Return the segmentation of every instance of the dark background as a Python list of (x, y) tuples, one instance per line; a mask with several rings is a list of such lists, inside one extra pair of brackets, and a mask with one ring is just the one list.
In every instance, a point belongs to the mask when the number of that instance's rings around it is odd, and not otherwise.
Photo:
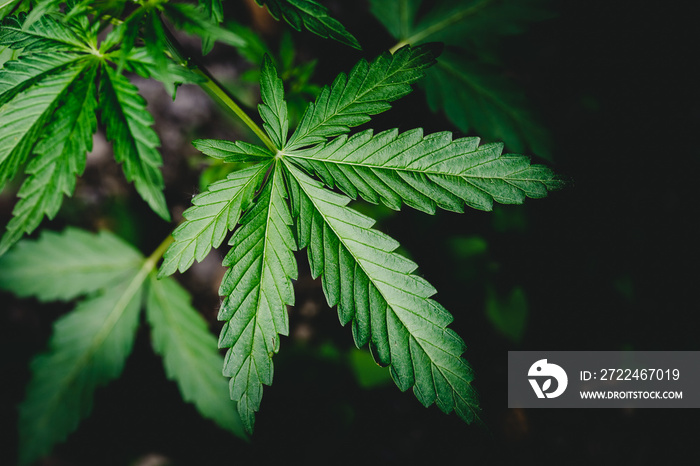
[[(553, 169), (573, 179), (571, 186), (544, 199), (502, 209), (499, 215), (517, 219), (518, 228), (496, 228), (492, 213), (470, 212), (460, 215), (440, 212), (432, 218), (410, 210), (383, 219), (378, 226), (400, 241), (425, 276), (440, 291), (436, 298), (455, 315), (453, 327), (469, 345), (465, 356), (476, 370), (475, 386), (481, 396), (482, 425), (464, 425), (455, 415), (445, 416), (435, 406), (425, 410), (411, 393), (400, 393), (392, 384), (370, 390), (360, 389), (348, 365), (319, 350), (330, 346), (344, 351), (352, 346), (350, 330), (339, 326), (335, 312), (325, 306), (319, 281), (311, 280), (301, 254), (296, 306), (291, 312), (292, 330), (275, 359), (275, 382), (265, 393), (253, 440), (246, 445), (199, 417), (193, 407), (182, 403), (175, 384), (166, 381), (160, 360), (153, 355), (144, 326), (122, 377), (97, 393), (93, 414), (42, 465), (140, 464), (163, 457), (178, 465), (271, 463), (314, 464), (439, 464), (649, 464), (678, 462), (694, 451), (700, 418), (698, 410), (643, 409), (631, 410), (514, 410), (506, 408), (508, 350), (698, 350), (697, 193), (698, 156), (695, 142), (700, 109), (697, 94), (695, 14), (685, 1), (667, 5), (601, 0), (552, 3), (557, 17), (534, 25), (525, 34), (502, 41), (502, 51), (509, 76), (522, 87), (555, 139)], [(48, 307), (2, 294), (0, 320), (0, 425), (6, 432), (0, 445), (0, 463), (10, 465), (16, 449), (16, 404), (22, 399), (30, 358), (46, 344), (53, 320), (71, 307), (66, 305)], [(516, 344), (501, 335), (484, 314), (485, 278), (500, 294), (520, 285), (526, 292), (530, 310), (522, 340)], [(361, 4), (336, 3), (339, 18), (364, 46), (368, 58), (394, 44)], [(302, 52), (321, 58), (316, 80), (323, 84), (363, 55), (307, 34), (294, 34)], [(140, 245), (147, 254), (167, 233), (169, 225), (160, 225), (135, 199), (126, 201), (127, 208), (87, 208), (109, 226), (123, 209), (138, 220)], [(400, 124), (401, 130), (426, 123), (431, 131), (451, 128), (447, 120), (429, 115), (422, 96), (415, 93), (377, 123)], [(484, 263), (472, 264), (453, 253), (452, 239), (476, 234), (488, 240), (488, 255)], [(169, 201), (184, 204), (197, 179), (175, 174), (166, 188)], [(216, 296), (194, 301), (215, 326)], [(72, 219), (70, 212), (48, 227), (55, 229)], [(9, 215), (12, 203), (3, 197), (1, 214)], [(182, 280), (197, 289), (197, 278), (185, 275)], [(97, 221), (82, 218), (76, 223), (94, 227)]]

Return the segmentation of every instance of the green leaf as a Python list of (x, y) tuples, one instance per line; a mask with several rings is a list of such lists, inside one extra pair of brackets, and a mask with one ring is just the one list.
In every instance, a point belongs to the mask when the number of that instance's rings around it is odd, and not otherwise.
[(541, 6), (544, 0), (451, 0), (436, 3), (420, 18), (416, 17), (422, 1), (410, 0), (371, 0), (371, 11), (401, 44), (417, 45), (431, 41), (443, 41), (451, 51), (441, 55), (436, 66), (426, 72), (426, 79), (423, 83), (431, 110), (444, 109), (447, 117), (456, 127), (465, 132), (473, 131), (486, 139), (503, 141), (510, 150), (523, 153), (527, 147), (542, 157), (550, 158), (550, 142), (548, 132), (528, 108), (528, 104), (521, 93), (493, 67), (481, 63), (470, 57), (486, 54), (499, 36), (523, 32), (528, 23), (545, 19), (552, 15)]
[(198, 0), (199, 5), (208, 15), (212, 22), (221, 23), (224, 18), (222, 0)]
[(465, 132), (473, 131), (491, 140), (502, 140), (511, 151), (524, 152), (528, 146), (537, 154), (547, 158), (551, 157), (549, 134), (529, 109), (524, 97), (511, 83), (493, 69), (452, 53), (445, 53), (440, 57), (436, 66), (429, 70), (423, 83), (430, 108), (434, 111), (444, 109), (447, 117), (461, 130)]
[(31, 364), (32, 376), (28, 386), (26, 397), (19, 407), (19, 447), (21, 464), (28, 464), (49, 453), (54, 445), (64, 440), (92, 410), (93, 396), (96, 389), (119, 377), (125, 362), (132, 349), (138, 321), (142, 290), (141, 281), (123, 280), (118, 284), (110, 287), (102, 294), (87, 299), (79, 304), (74, 311), (59, 319), (55, 324), (48, 351), (36, 357)]
[(145, 101), (138, 94), (138, 89), (125, 78), (107, 66), (103, 66), (100, 81), (100, 106), (102, 122), (105, 126), (107, 139), (112, 141), (116, 161), (123, 164), (123, 170), (128, 181), (133, 182), (140, 195), (156, 213), (168, 221), (170, 217), (163, 193), (164, 182), (159, 168), (163, 162), (157, 148), (160, 143), (157, 135), (151, 127), (154, 120), (146, 108)]
[(68, 300), (103, 289), (114, 287), (134, 273), (142, 260), (141, 254), (115, 235), (105, 231), (94, 234), (77, 229), (69, 228), (61, 233), (44, 231), (38, 241), (22, 241), (11, 251), (0, 258), (0, 288), (12, 292), (21, 297), (33, 296), (41, 301)]
[[(114, 27), (107, 35), (100, 45), (99, 52), (106, 53), (118, 45), (121, 52), (121, 59), (124, 60), (134, 46), (142, 24), (147, 18), (149, 11), (143, 6), (131, 12), (128, 17)], [(123, 61), (118, 65), (123, 66)], [(158, 58), (153, 57), (155, 61)]]
[(203, 10), (199, 7), (194, 5), (183, 3), (166, 3), (162, 5), (164, 12), (172, 22), (175, 27), (184, 31), (202, 38), (203, 53), (207, 54), (213, 46), (214, 41), (218, 41), (234, 47), (246, 47), (246, 41), (239, 35), (232, 31), (218, 25), (218, 22), (212, 21), (211, 17)]
[(498, 296), (493, 289), (489, 289), (486, 298), (486, 315), (489, 320), (497, 331), (513, 343), (520, 343), (525, 332), (528, 316), (528, 304), (525, 292), (522, 287), (514, 287), (507, 296)]
[[(449, 0), (437, 3), (422, 17), (418, 18), (417, 13), (422, 2), (414, 0), (370, 0), (372, 12), (397, 39), (409, 44), (416, 45), (427, 42), (438, 41), (462, 47), (469, 46), (468, 42), (476, 43), (480, 45), (496, 36), (521, 33), (528, 23), (552, 17), (550, 13), (542, 6), (546, 0)], [(392, 17), (387, 16), (392, 13)]]
[(6, 64), (0, 76), (0, 190), (4, 187), (6, 181), (13, 178), (29, 154), (44, 128), (45, 124), (62, 101), (66, 92), (91, 63), (91, 59), (78, 59), (79, 55), (56, 53), (49, 54), (36, 54)]
[(8, 15), (12, 12), (17, 5), (23, 1), (21, 0), (0, 0), (0, 20), (4, 19)]
[(281, 348), (278, 334), (287, 335), (289, 329), (286, 305), (294, 305), (294, 295), (291, 279), (297, 279), (296, 263), (293, 252), (297, 248), (290, 226), (292, 222), (286, 200), (286, 191), (280, 165), (276, 162), (275, 168), (253, 207), (242, 219), (240, 228), (235, 232), (230, 241), (231, 248), (222, 265), (229, 267), (222, 281), (219, 294), (226, 297), (221, 306), (218, 318), (226, 322), (219, 337), (219, 348), (229, 348), (225, 358), (224, 375), (231, 377), (230, 387), (231, 397), (236, 403), (246, 430), (252, 433), (255, 413), (259, 409), (262, 396), (262, 384), (271, 385), (273, 376), (272, 356)]
[(200, 139), (193, 141), (193, 145), (200, 151), (209, 156), (221, 160), (226, 163), (245, 162), (257, 162), (269, 159), (274, 155), (266, 148), (241, 141), (209, 140)]
[(156, 352), (162, 356), (167, 377), (177, 382), (184, 400), (193, 403), (202, 416), (211, 419), (223, 428), (242, 438), (246, 437), (234, 403), (229, 400), (227, 380), (221, 373), (223, 359), (217, 350), (216, 339), (208, 330), (206, 320), (190, 305), (191, 297), (172, 277), (157, 281), (155, 274), (151, 275), (146, 307), (146, 314), (152, 330), (152, 343)]
[(434, 213), (437, 206), (451, 211), (462, 212), (464, 203), (473, 208), (491, 211), (494, 201), (507, 204), (521, 204), (526, 197), (541, 198), (546, 196), (547, 191), (562, 187), (563, 181), (557, 178), (549, 168), (539, 165), (531, 165), (528, 157), (502, 153), (503, 144), (488, 144), (479, 146), (479, 138), (464, 138), (453, 140), (450, 132), (436, 133), (424, 136), (421, 128), (399, 134), (396, 128), (374, 135), (370, 129), (349, 137), (341, 136), (328, 143), (305, 150), (289, 152), (285, 157), (316, 174), (330, 187), (337, 187), (353, 199), (359, 196), (373, 203), (381, 202), (394, 210), (400, 209), (402, 202), (423, 212)]
[(42, 0), (40, 1), (31, 2), (31, 7), (29, 8), (27, 17), (24, 23), (25, 27), (27, 27), (49, 14), (53, 14), (60, 13), (61, 4), (65, 2), (62, 0)]
[(424, 75), (423, 70), (435, 63), (434, 55), (429, 46), (415, 47), (405, 46), (392, 55), (386, 51), (370, 64), (361, 59), (347, 76), (343, 72), (338, 76), (330, 87), (325, 86), (314, 103), (309, 105), (298, 127), (284, 149), (291, 150), (325, 141), (326, 138), (349, 132), (350, 128), (370, 121), (370, 116), (383, 112), (391, 108), (389, 103), (410, 93), (412, 89), (410, 85)]
[(273, 17), (277, 20), (283, 19), (297, 31), (300, 31), (302, 26), (311, 32), (323, 38), (330, 38), (349, 46), (357, 49), (361, 48), (356, 38), (346, 30), (340, 22), (330, 16), (327, 8), (313, 0), (256, 0), (259, 6), (267, 5), (268, 10)]
[(370, 11), (396, 39), (404, 39), (408, 38), (412, 29), (414, 21), (422, 0), (370, 0)]
[(23, 26), (22, 24), (26, 16), (24, 14), (18, 17), (8, 17), (0, 27), (0, 45), (8, 45), (15, 49), (23, 49), (24, 53), (40, 51), (44, 52), (49, 51), (77, 51), (90, 52), (89, 47), (75, 35), (72, 30), (52, 15), (45, 15), (29, 26)]
[(445, 414), (454, 410), (466, 423), (476, 419), (477, 403), (476, 395), (471, 386), (472, 370), (461, 356), (465, 349), (464, 341), (448, 327), (453, 317), (440, 305), (430, 298), (436, 291), (427, 281), (414, 274), (416, 264), (394, 252), (399, 245), (395, 240), (371, 228), (374, 221), (347, 207), (350, 199), (324, 189), (321, 184), (305, 175), (291, 164), (287, 163), (293, 210), (296, 221), (299, 247), (307, 247), (312, 276), (321, 276), (324, 293), (330, 306), (337, 305), (340, 320), (343, 325), (352, 322), (353, 337), (358, 348), (369, 343), (377, 363), (390, 366), (391, 377), (403, 392), (412, 386), (414, 393), (425, 407), (435, 403)]
[(389, 371), (385, 368), (377, 365), (370, 353), (362, 349), (352, 348), (348, 355), (349, 364), (353, 371), (356, 379), (359, 386), (365, 389), (370, 389), (386, 385), (391, 383), (391, 377)]
[(212, 247), (219, 247), (227, 233), (237, 225), (242, 212), (248, 208), (270, 165), (269, 163), (263, 163), (229, 174), (227, 179), (212, 183), (205, 192), (195, 197), (192, 202), (192, 206), (184, 212), (185, 221), (177, 227), (173, 233), (174, 241), (166, 251), (160, 271), (160, 276), (167, 276), (179, 270), (183, 272), (189, 268), (195, 260), (200, 261), (206, 256)]
[[(148, 50), (143, 47), (138, 47), (133, 49), (126, 55), (125, 64), (126, 71), (134, 72), (145, 78), (152, 78), (162, 83), (166, 91), (174, 100), (177, 87), (182, 84), (197, 84), (205, 82), (207, 79), (186, 67), (178, 64), (167, 58), (164, 71), (151, 56)], [(121, 59), (122, 51), (120, 50), (110, 55), (119, 62)]]
[(278, 76), (274, 65), (270, 57), (266, 54), (263, 60), (260, 83), (262, 103), (258, 106), (259, 112), (264, 122), (263, 126), (266, 132), (274, 144), (278, 148), (283, 148), (287, 140), (288, 127), (289, 125), (286, 103), (284, 99), (284, 95), (283, 82)]
[(35, 157), (25, 171), (30, 175), (23, 184), (18, 194), (19, 200), (13, 211), (13, 217), (7, 225), (7, 232), (0, 241), (0, 256), (26, 233), (30, 233), (38, 226), (45, 215), (52, 219), (60, 208), (64, 194), (70, 196), (74, 190), (76, 176), (82, 174), (85, 167), (86, 153), (92, 149), (92, 136), (96, 128), (95, 110), (97, 105), (95, 91), (96, 64), (91, 64), (65, 94), (65, 98), (49, 122), (43, 133), (43, 137), (34, 150)]

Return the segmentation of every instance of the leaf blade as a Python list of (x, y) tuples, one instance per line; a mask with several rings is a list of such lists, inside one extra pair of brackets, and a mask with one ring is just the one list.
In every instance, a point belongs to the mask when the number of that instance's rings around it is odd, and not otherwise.
[[(323, 189), (321, 184), (305, 175), (288, 162), (289, 184), (297, 185), (290, 189), (294, 196), (292, 200), (293, 214), (297, 219), (299, 246), (308, 248), (310, 258), (321, 254), (320, 250), (330, 241), (337, 244), (340, 249), (338, 257), (355, 264), (352, 280), (340, 281), (340, 295), (351, 296), (341, 288), (356, 287), (357, 283), (365, 282), (368, 292), (340, 302), (338, 311), (342, 321), (347, 321), (349, 316), (353, 316), (353, 335), (358, 348), (368, 341), (378, 364), (389, 365), (392, 377), (401, 391), (412, 387), (417, 398), (426, 406), (436, 403), (441, 410), (447, 413), (454, 411), (467, 423), (477, 418), (477, 396), (470, 384), (473, 375), (470, 367), (462, 357), (465, 347), (464, 342), (448, 327), (453, 317), (441, 306), (430, 298), (436, 290), (427, 282), (413, 273), (417, 265), (395, 253), (398, 243), (387, 236), (372, 229), (373, 221), (346, 207), (350, 199)], [(325, 271), (311, 269), (314, 276), (321, 275), (323, 286), (329, 305), (335, 305), (334, 294)], [(323, 229), (323, 234), (315, 238), (306, 231), (318, 224), (329, 227)], [(369, 307), (369, 327), (359, 320)]]
[(43, 132), (43, 137), (34, 150), (35, 157), (25, 171), (30, 175), (24, 182), (18, 194), (20, 199), (13, 210), (13, 217), (7, 225), (7, 231), (0, 241), (0, 256), (26, 233), (31, 233), (40, 223), (45, 214), (52, 219), (60, 208), (64, 194), (70, 196), (75, 188), (75, 177), (83, 173), (87, 153), (92, 147), (92, 136), (96, 128), (95, 110), (97, 105), (94, 82), (96, 74), (97, 65), (91, 64), (68, 90), (62, 103)]
[(185, 221), (173, 231), (174, 240), (165, 253), (159, 276), (164, 277), (177, 271), (184, 272), (196, 261), (202, 261), (212, 247), (219, 247), (227, 233), (235, 228), (243, 211), (247, 210), (270, 164), (262, 163), (230, 174), (227, 179), (212, 183), (205, 192), (195, 197), (192, 202), (193, 206), (184, 212)]
[(93, 394), (97, 388), (106, 384), (120, 375), (133, 346), (139, 315), (142, 287), (129, 280), (107, 290), (104, 294), (87, 299), (79, 304), (75, 310), (57, 321), (49, 346), (49, 351), (35, 358), (32, 364), (33, 375), (28, 387), (26, 396), (20, 407), (20, 459), (23, 464), (28, 464), (49, 452), (54, 445), (64, 440), (91, 411)]
[(436, 62), (430, 47), (425, 46), (415, 47), (405, 46), (392, 55), (386, 52), (378, 57), (370, 64), (361, 59), (347, 76), (342, 72), (331, 85), (324, 87), (314, 104), (310, 104), (296, 130), (285, 148), (291, 150), (325, 141), (329, 137), (347, 133), (351, 127), (358, 126), (370, 120), (370, 116), (386, 111), (390, 108), (389, 103), (402, 97), (411, 92), (410, 84), (421, 78), (424, 74), (423, 70)]
[(283, 148), (287, 140), (287, 136), (289, 124), (286, 101), (284, 99), (284, 92), (283, 83), (279, 76), (272, 60), (269, 56), (265, 53), (261, 70), (260, 86), (262, 102), (259, 106), (259, 112), (264, 122), (264, 129), (274, 144), (278, 148)]
[(294, 294), (291, 281), (297, 277), (296, 262), (292, 253), (297, 248), (290, 227), (292, 220), (285, 200), (286, 194), (278, 163), (267, 183), (260, 194), (257, 202), (241, 221), (241, 226), (234, 234), (230, 241), (231, 249), (224, 260), (224, 265), (230, 267), (222, 280), (219, 295), (225, 296), (218, 318), (225, 321), (219, 340), (219, 348), (229, 348), (225, 358), (224, 375), (231, 377), (230, 388), (232, 399), (238, 403), (238, 409), (246, 431), (252, 434), (255, 412), (259, 410), (263, 384), (270, 385), (273, 377), (272, 355), (280, 349), (279, 335), (287, 335), (289, 330), (286, 306), (294, 303)]
[(138, 251), (111, 233), (104, 231), (94, 234), (73, 228), (68, 228), (60, 233), (45, 230), (37, 241), (27, 240), (19, 243), (15, 248), (0, 259), (0, 288), (11, 291), (21, 297), (33, 296), (42, 301), (61, 300), (65, 301), (118, 284), (137, 266), (142, 257)]
[(402, 203), (428, 213), (433, 213), (437, 207), (461, 213), (464, 204), (482, 210), (491, 210), (494, 202), (510, 204), (521, 204), (526, 197), (543, 198), (549, 190), (560, 189), (565, 183), (548, 168), (541, 165), (532, 165), (526, 156), (502, 154), (502, 144), (487, 144), (479, 146), (479, 138), (462, 138), (453, 140), (450, 132), (436, 133), (424, 136), (421, 128), (400, 133), (395, 129), (374, 135), (371, 129), (349, 137), (341, 136), (325, 144), (320, 144), (309, 149), (289, 152), (286, 158), (318, 176), (331, 188), (337, 187), (352, 198), (361, 197), (370, 202), (380, 202), (398, 211)]
[(6, 64), (0, 80), (0, 190), (7, 181), (15, 176), (21, 166), (25, 161), (44, 128), (44, 124), (54, 111), (59, 103), (62, 95), (81, 74), (88, 65), (90, 60), (76, 61), (80, 57), (72, 54), (59, 54), (48, 56), (43, 53), (41, 57), (33, 56), (25, 60), (20, 60)]
[(330, 38), (356, 49), (361, 49), (359, 43), (355, 37), (347, 31), (343, 25), (337, 20), (330, 16), (327, 8), (313, 0), (256, 0), (256, 3), (260, 6), (266, 5), (271, 15), (277, 20), (282, 18), (297, 31), (300, 31), (302, 25), (311, 32), (323, 38)]
[(100, 99), (99, 106), (102, 111), (102, 122), (105, 126), (107, 139), (112, 141), (116, 161), (121, 164), (127, 180), (134, 183), (136, 190), (156, 213), (165, 220), (171, 220), (163, 192), (164, 182), (159, 168), (162, 164), (162, 159), (156, 147), (160, 144), (158, 136), (151, 127), (153, 120), (145, 105), (144, 100), (138, 95), (138, 89), (125, 78), (108, 66), (103, 66), (100, 81)]
[(224, 360), (217, 351), (216, 338), (209, 332), (205, 319), (190, 305), (191, 297), (172, 277), (157, 281), (155, 274), (151, 274), (146, 306), (146, 315), (152, 330), (152, 343), (156, 353), (162, 356), (167, 377), (177, 383), (184, 400), (193, 403), (202, 416), (211, 419), (221, 427), (242, 438), (246, 438), (240, 418), (237, 413), (235, 404), (229, 400), (227, 382), (220, 372)]
[(0, 28), (0, 45), (7, 45), (15, 49), (23, 49), (24, 54), (36, 52), (59, 51), (65, 52), (70, 51), (89, 52), (89, 47), (75, 35), (71, 29), (64, 24), (53, 15), (43, 15), (38, 20), (27, 26), (23, 26), (26, 15), (7, 17)]

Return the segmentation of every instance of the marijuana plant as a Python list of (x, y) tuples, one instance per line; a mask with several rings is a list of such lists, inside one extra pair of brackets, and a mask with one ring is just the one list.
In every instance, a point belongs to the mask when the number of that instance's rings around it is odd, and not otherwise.
[[(48, 351), (35, 359), (27, 395), (20, 409), (20, 459), (26, 464), (49, 452), (89, 414), (95, 389), (119, 376), (132, 346), (140, 309), (145, 308), (155, 351), (163, 356), (167, 374), (204, 415), (240, 436), (252, 433), (263, 390), (273, 379), (273, 359), (289, 329), (287, 307), (295, 304), (293, 280), (298, 276), (295, 251), (306, 250), (313, 278), (320, 277), (328, 306), (336, 307), (341, 325), (350, 324), (356, 347), (369, 346), (377, 363), (387, 367), (400, 390), (411, 389), (420, 402), (471, 422), (477, 417), (478, 405), (462, 339), (448, 327), (453, 316), (432, 298), (437, 290), (415, 272), (418, 265), (395, 252), (400, 243), (373, 228), (374, 221), (347, 206), (357, 197), (398, 210), (406, 205), (431, 215), (438, 208), (458, 212), (467, 207), (489, 211), (494, 203), (518, 204), (527, 197), (540, 198), (563, 184), (548, 167), (531, 164), (527, 156), (504, 154), (502, 143), (481, 144), (477, 137), (453, 138), (450, 132), (424, 134), (422, 129), (350, 132), (412, 91), (412, 87), (437, 60), (436, 46), (406, 44), (369, 61), (360, 60), (348, 74), (342, 73), (308, 105), (296, 128), (291, 128), (283, 84), (273, 60), (266, 54), (261, 65), (259, 114), (263, 124), (261, 129), (181, 46), (170, 27), (201, 37), (205, 54), (217, 40), (244, 50), (250, 42), (233, 27), (220, 26), (224, 18), (221, 1), (201, 0), (198, 5), (161, 0), (100, 2), (92, 0), (26, 2), (15, 0), (4, 5), (0, 43), (9, 53), (0, 74), (0, 187), (23, 170), (26, 174), (12, 218), (0, 243), (1, 254), (59, 210), (64, 194), (71, 196), (99, 122), (127, 179), (158, 216), (170, 220), (160, 169), (159, 138), (151, 127), (153, 119), (126, 72), (156, 78), (174, 95), (180, 83), (197, 83), (223, 102), (253, 130), (263, 145), (241, 141), (195, 140), (193, 146), (208, 156), (241, 167), (194, 197), (181, 225), (147, 258), (109, 232), (94, 234), (70, 228), (59, 234), (45, 231), (37, 241), (22, 241), (0, 260), (0, 287), (45, 301), (85, 298), (56, 323)], [(222, 329), (217, 346), (228, 350), (222, 360), (201, 316), (191, 307), (189, 294), (169, 275), (185, 271), (228, 238), (230, 249), (223, 262), (228, 269), (220, 285)], [(312, 0), (258, 1), (277, 19), (357, 48), (358, 41), (319, 4)], [(219, 372), (221, 367), (230, 380), (228, 393)], [(230, 394), (239, 415), (226, 405)]]

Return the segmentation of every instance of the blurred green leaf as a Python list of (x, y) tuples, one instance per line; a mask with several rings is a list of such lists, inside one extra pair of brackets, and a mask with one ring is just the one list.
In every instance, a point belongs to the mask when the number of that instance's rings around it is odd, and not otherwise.
[(20, 407), (20, 464), (28, 464), (50, 452), (55, 444), (62, 441), (77, 428), (81, 420), (89, 415), (92, 409), (94, 390), (119, 376), (132, 349), (141, 305), (142, 285), (135, 277), (127, 276), (125, 280), (111, 287), (103, 293), (82, 301), (74, 311), (58, 320), (55, 324), (48, 351), (36, 357), (32, 363), (32, 378), (29, 383), (26, 396)]
[(146, 314), (152, 329), (152, 340), (155, 351), (162, 356), (166, 374), (169, 379), (176, 381), (184, 400), (193, 403), (202, 416), (214, 420), (218, 425), (239, 437), (246, 438), (241, 420), (236, 410), (235, 403), (230, 400), (227, 379), (220, 373), (224, 360), (218, 352), (216, 338), (208, 330), (206, 320), (190, 305), (191, 297), (173, 278), (166, 278), (158, 281), (152, 272), (146, 306)]
[(10, 291), (21, 297), (33, 296), (42, 301), (59, 300), (68, 300), (112, 286), (121, 282), (139, 268), (143, 255), (111, 233), (104, 231), (94, 234), (73, 228), (68, 228), (62, 233), (44, 231), (38, 241), (24, 241), (17, 244), (15, 248), (0, 259), (0, 288)]
[(516, 287), (506, 296), (498, 296), (492, 287), (488, 290), (486, 298), (486, 315), (489, 320), (497, 331), (513, 343), (519, 343), (522, 339), (526, 328), (529, 311), (529, 308), (525, 292), (522, 287)]
[(441, 55), (436, 66), (426, 72), (426, 78), (421, 84), (426, 91), (427, 101), (432, 111), (443, 109), (447, 117), (462, 131), (477, 133), (490, 140), (503, 140), (510, 152), (525, 153), (528, 147), (535, 153), (545, 158), (549, 158), (551, 144), (548, 133), (533, 114), (522, 92), (503, 76), (503, 72), (449, 51)]
[(369, 351), (355, 348), (352, 348), (348, 354), (348, 359), (357, 381), (360, 387), (368, 389), (382, 386), (390, 384), (392, 381), (390, 373), (388, 369), (377, 364), (373, 358)]
[(522, 33), (529, 23), (552, 17), (551, 13), (542, 6), (548, 0), (450, 0), (425, 4), (420, 0), (370, 0), (371, 10), (375, 16), (399, 42), (394, 48), (405, 44), (416, 45), (434, 41), (444, 42), (448, 50), (438, 58), (438, 64), (426, 73), (426, 79), (421, 83), (426, 90), (429, 106), (433, 111), (444, 110), (447, 117), (460, 131), (476, 133), (489, 141), (503, 141), (511, 152), (524, 153), (528, 148), (543, 158), (551, 158), (551, 143), (547, 130), (541, 125), (521, 92), (497, 70), (474, 57), (489, 57), (490, 62), (499, 62), (493, 46), (501, 36)]
[(479, 236), (467, 236), (465, 237), (453, 237), (449, 239), (449, 243), (450, 251), (461, 259), (469, 259), (478, 256), (482, 256), (488, 252), (488, 244), (484, 238)]

